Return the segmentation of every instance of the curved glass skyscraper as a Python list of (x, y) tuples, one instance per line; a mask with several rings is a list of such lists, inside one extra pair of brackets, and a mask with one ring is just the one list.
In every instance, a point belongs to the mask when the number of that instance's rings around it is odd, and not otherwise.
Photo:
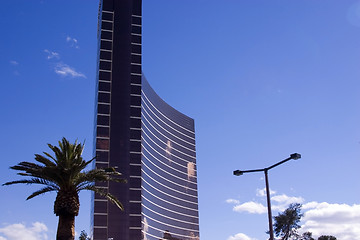
[(142, 86), (142, 201), (142, 215), (144, 239), (180, 239), (198, 239), (199, 234), (198, 217), (198, 208), (196, 170), (195, 137), (194, 128), (194, 121), (176, 110), (164, 102), (153, 90), (147, 81), (143, 77)]
[(93, 195), (92, 237), (96, 240), (161, 240), (165, 239), (180, 240), (199, 240), (199, 231), (197, 181), (194, 120), (179, 112), (167, 104), (156, 94), (142, 74), (141, 57), (142, 44), (141, 31), (142, 24), (141, 5), (141, 0), (101, 0), (99, 7), (98, 38), (98, 69), (97, 73), (95, 133), (94, 150), (96, 157), (94, 168), (114, 167), (128, 180), (128, 184), (109, 183), (96, 185), (103, 188), (113, 194), (123, 203), (125, 210), (122, 212), (106, 200), (97, 195)]

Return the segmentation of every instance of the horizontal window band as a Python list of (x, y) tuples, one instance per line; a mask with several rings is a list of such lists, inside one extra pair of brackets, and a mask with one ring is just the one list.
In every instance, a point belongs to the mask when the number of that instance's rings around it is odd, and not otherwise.
[(130, 44), (135, 45), (141, 46), (143, 44), (139, 43), (135, 43), (133, 42)]
[(130, 230), (142, 230), (142, 227), (129, 227)]
[(101, 164), (109, 164), (109, 162), (96, 161), (96, 163)]
[(141, 201), (130, 200), (129, 203), (141, 203)]
[(141, 142), (141, 140), (137, 139), (130, 139), (130, 142)]
[(101, 41), (103, 41), (112, 42), (113, 40), (112, 39), (108, 39), (102, 38)]
[(105, 226), (93, 226), (94, 230), (95, 228), (98, 229), (106, 229), (109, 227)]
[[(159, 185), (168, 189), (171, 191), (176, 192), (180, 194), (182, 194), (189, 197), (198, 199), (197, 194), (197, 190), (190, 188), (188, 188), (196, 193), (196, 195), (188, 194), (184, 192), (174, 189), (158, 181), (153, 178), (148, 174), (144, 171), (142, 171), (144, 174), (154, 182)], [(146, 180), (142, 179), (143, 181), (153, 188), (161, 192), (160, 190), (149, 183)], [(173, 184), (181, 187), (185, 188), (187, 187), (180, 184)], [(193, 204), (197, 204), (197, 203), (190, 201), (188, 201), (184, 199), (181, 200), (184, 201), (189, 202)], [(167, 195), (168, 195), (174, 198), (178, 198), (168, 193), (164, 194)], [(173, 183), (172, 181), (168, 180), (169, 182)]]
[[(187, 200), (179, 197), (177, 197), (171, 194), (158, 189), (158, 188), (155, 187), (142, 178), (143, 183), (144, 182), (151, 187), (151, 188), (156, 190), (161, 193), (170, 197), (171, 198), (176, 199), (180, 201), (192, 204), (198, 206), (198, 200), (192, 201)], [(192, 197), (195, 198), (197, 199), (197, 197)], [(143, 189), (145, 189), (144, 186)], [(144, 170), (143, 172), (145, 173)], [(149, 176), (148, 174), (147, 176)]]
[[(136, 83), (130, 83), (131, 86), (140, 86), (141, 87), (143, 85)], [(140, 94), (140, 96), (141, 96), (141, 95)]]
[(141, 178), (141, 176), (136, 176), (131, 175), (131, 176), (128, 177), (132, 178)]
[(100, 48), (100, 52), (112, 52), (112, 50), (104, 49)]
[(98, 116), (110, 116), (110, 114), (97, 113)]
[[(143, 103), (151, 113), (165, 125), (171, 129), (175, 131), (189, 139), (195, 141), (195, 137), (190, 136), (176, 129), (160, 118), (153, 110), (154, 109), (161, 113), (167, 120), (177, 126), (182, 128), (183, 129), (185, 130), (187, 129), (179, 125), (172, 120), (167, 117), (162, 113), (150, 102), (148, 102), (152, 105), (153, 109), (150, 107), (149, 106), (144, 99), (141, 100), (143, 100), (142, 104)], [(151, 118), (159, 127), (163, 128), (164, 130), (172, 135), (174, 135), (168, 131), (170, 130), (165, 129), (159, 123), (159, 122), (152, 117), (144, 107), (144, 112), (146, 112), (150, 119)], [(187, 141), (186, 140), (177, 136), (174, 137), (178, 138), (182, 140), (185, 141)], [(195, 144), (191, 143), (188, 144), (195, 146)], [(192, 131), (188, 130), (187, 131), (191, 132)]]
[(136, 152), (130, 151), (130, 154), (141, 154), (141, 152)]
[[(144, 137), (145, 136), (160, 149), (162, 150), (166, 150), (167, 149), (163, 149), (160, 145), (155, 142), (153, 137), (149, 136), (144, 130), (142, 140), (148, 144), (153, 150), (161, 156), (170, 161), (172, 161), (169, 157), (165, 156), (162, 154), (146, 141)], [(171, 156), (173, 156), (178, 159), (187, 163), (191, 162), (192, 163), (196, 165), (196, 163), (183, 158), (184, 157), (179, 156), (173, 152), (171, 152)], [(167, 144), (165, 143), (160, 139), (144, 124), (143, 125), (144, 129), (146, 128), (152, 135), (153, 136), (166, 146)], [(175, 148), (171, 148), (171, 151), (174, 150), (177, 152), (193, 159), (196, 160), (196, 157), (193, 157)], [(178, 142), (173, 141), (173, 143), (175, 143), (179, 145), (179, 146), (183, 146), (182, 145), (177, 143)], [(164, 134), (163, 136), (165, 137)], [(185, 167), (184, 165), (183, 167)]]
[(103, 139), (107, 140), (111, 138), (110, 137), (98, 136), (95, 138), (100, 140)]
[[(144, 187), (143, 186), (143, 190), (147, 192), (147, 193), (160, 200), (168, 204), (181, 208), (196, 212), (198, 212), (198, 209), (194, 209), (194, 208), (187, 207), (183, 205), (176, 204), (172, 202), (161, 198), (153, 193), (149, 190), (148, 190)], [(142, 197), (144, 197), (143, 194)]]
[(110, 72), (111, 73), (113, 71), (109, 70), (99, 69), (99, 71), (104, 72)]
[[(187, 239), (199, 240), (199, 237), (197, 236), (186, 236), (181, 234), (170, 232), (168, 232), (171, 236), (176, 235), (174, 236), (181, 237)], [(147, 235), (156, 239), (159, 239), (159, 236), (157, 236), (150, 234), (149, 233), (142, 230), (142, 233), (143, 231), (144, 235)], [(148, 225), (148, 227), (153, 229), (159, 232), (163, 232), (164, 230), (154, 227), (150, 225)], [(191, 232), (195, 231), (193, 229), (188, 229), (187, 231)], [(140, 223), (144, 224), (146, 223), (142, 222)], [(199, 232), (198, 230), (197, 232)], [(178, 239), (177, 237), (176, 239)]]
[(102, 19), (102, 22), (108, 22), (113, 23), (113, 21), (111, 20), (106, 20)]
[(98, 102), (99, 105), (111, 105), (111, 103), (105, 102)]
[(133, 26), (141, 27), (143, 25), (135, 24), (130, 24)]
[(141, 66), (143, 64), (139, 63), (131, 63), (131, 65)]
[(102, 12), (107, 13), (114, 14), (114, 12), (112, 11), (102, 10)]
[[(144, 216), (153, 221), (156, 222), (160, 223), (160, 224), (168, 226), (179, 229), (183, 230), (187, 231), (185, 230), (190, 230), (194, 232), (199, 232), (196, 230), (192, 229), (184, 228), (177, 226), (176, 226), (166, 223), (160, 221), (150, 217), (145, 214), (143, 214)], [(194, 225), (199, 225), (197, 224), (191, 223)], [(151, 211), (150, 208), (149, 210)]]
[(101, 79), (99, 79), (99, 82), (102, 83), (102, 82), (107, 83), (111, 83), (111, 80)]
[(130, 130), (134, 130), (141, 131), (143, 129), (139, 128), (130, 128)]
[(140, 164), (130, 163), (130, 166), (136, 166), (141, 167), (143, 165)]
[(130, 94), (130, 96), (139, 97), (141, 97), (141, 95), (137, 94)]
[(108, 52), (112, 52), (112, 50), (104, 49), (100, 49), (100, 51)]
[[(190, 238), (194, 238), (192, 239), (196, 240), (200, 239), (196, 236), (188, 236), (175, 233), (168, 231), (169, 235), (170, 233), (172, 237), (174, 235), (176, 236), (183, 237), (187, 239)], [(157, 231), (162, 232), (164, 231), (161, 229), (156, 228), (151, 225), (149, 225), (147, 226)], [(195, 230), (191, 229), (187, 231), (194, 232), (194, 231)], [(151, 236), (154, 236), (152, 235), (151, 235), (147, 233), (145, 233)], [(144, 224), (144, 222), (141, 223)], [(195, 231), (198, 232), (200, 231)]]
[(94, 215), (109, 215), (106, 213), (98, 213), (94, 212)]
[(143, 18), (141, 17), (143, 16), (137, 15), (132, 14), (132, 17)]
[[(157, 113), (158, 112), (165, 118), (171, 122), (175, 125), (176, 125), (181, 128), (191, 133), (191, 134), (195, 134), (195, 132), (186, 128), (185, 128), (182, 126), (178, 124), (172, 120), (170, 119), (155, 107), (152, 102), (151, 102), (143, 91), (142, 92), (144, 96), (148, 103), (149, 102), (156, 111), (157, 109)], [(155, 112), (154, 114), (156, 115)]]
[(129, 190), (134, 191), (141, 191), (143, 189), (139, 188), (129, 188)]
[(109, 125), (96, 125), (96, 127), (109, 127)]
[(133, 33), (131, 33), (131, 35), (136, 36), (143, 36), (141, 34)]
[(99, 90), (98, 93), (111, 94), (111, 92), (109, 91), (103, 91)]
[(107, 202), (107, 199), (101, 199), (95, 198), (94, 201), (103, 202)]
[(141, 197), (143, 198), (148, 202), (153, 205), (154, 205), (159, 208), (164, 209), (166, 211), (174, 213), (180, 215), (187, 217), (192, 218), (198, 219), (198, 216), (194, 216), (182, 213), (172, 210), (169, 209), (159, 205), (149, 200), (144, 196)]
[(98, 59), (101, 61), (108, 62), (112, 62), (112, 60), (104, 59)]
[(141, 73), (131, 73), (131, 75), (139, 76), (143, 76), (142, 75)]
[(131, 55), (135, 55), (139, 56), (143, 55), (140, 53), (136, 53), (132, 52)]
[[(169, 128), (172, 128), (164, 122), (161, 124), (149, 114), (145, 108), (142, 108), (142, 109), (145, 114), (143, 114), (144, 119), (146, 123), (148, 123), (151, 127), (162, 135), (166, 138), (169, 138), (163, 134), (165, 134), (170, 135), (175, 138), (181, 140), (179, 141), (185, 142), (190, 145), (195, 147), (195, 143), (190, 142), (187, 140), (191, 140), (195, 141), (195, 139), (185, 135), (185, 134), (182, 133), (183, 135), (184, 136), (188, 138), (189, 139), (185, 139), (184, 137), (177, 135), (173, 132), (171, 132)], [(164, 132), (165, 133), (160, 132), (159, 128), (160, 130), (161, 128)], [(174, 130), (180, 133), (180, 132), (173, 128), (172, 129)], [(153, 125), (153, 123), (157, 125), (157, 127)], [(192, 151), (195, 153), (195, 152), (193, 149)], [(144, 104), (146, 105), (145, 101)], [(150, 120), (148, 118), (149, 116)], [(148, 117), (145, 116), (147, 115)]]
[(141, 108), (141, 106), (131, 105), (130, 106), (130, 107), (137, 108)]
[(141, 217), (143, 215), (139, 214), (129, 214), (130, 217)]
[(111, 32), (112, 34), (113, 30), (105, 29), (101, 29), (101, 31), (107, 32)]

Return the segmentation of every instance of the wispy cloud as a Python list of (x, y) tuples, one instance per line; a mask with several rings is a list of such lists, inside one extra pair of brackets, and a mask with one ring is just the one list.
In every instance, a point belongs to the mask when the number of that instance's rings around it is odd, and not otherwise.
[(16, 66), (20, 63), (16, 62), (18, 61), (12, 60), (10, 62), (11, 65)]
[(78, 72), (73, 68), (67, 65), (68, 64), (58, 63), (55, 68), (55, 73), (57, 73), (59, 75), (64, 76), (77, 77), (86, 78), (86, 77), (83, 73), (79, 72)]
[(77, 71), (72, 67), (60, 61), (60, 54), (54, 51), (50, 51), (47, 49), (44, 50), (44, 51), (47, 55), (47, 59), (50, 60), (56, 60), (55, 63), (55, 67), (53, 67), (54, 70), (56, 74), (57, 74), (64, 77), (70, 77), (75, 78), (79, 77), (82, 78), (86, 78), (86, 76), (82, 73)]
[(73, 47), (78, 49), (79, 48), (78, 41), (76, 38), (73, 38), (69, 36), (66, 37), (66, 43), (67, 41), (70, 45), (70, 47)]
[(39, 222), (35, 222), (31, 226), (27, 226), (23, 223), (19, 223), (8, 225), (4, 227), (0, 228), (0, 240), (47, 240), (48, 238), (47, 234), (45, 233), (49, 230), (45, 224)]
[(252, 238), (248, 236), (247, 235), (242, 233), (239, 233), (233, 236), (231, 236), (226, 240), (257, 240), (254, 238)]
[(47, 58), (48, 60), (53, 59), (58, 59), (60, 58), (59, 53), (52, 51), (48, 51), (50, 50), (46, 49), (43, 51), (47, 54)]
[(235, 204), (240, 204), (240, 201), (235, 199), (228, 199), (227, 198), (226, 203)]

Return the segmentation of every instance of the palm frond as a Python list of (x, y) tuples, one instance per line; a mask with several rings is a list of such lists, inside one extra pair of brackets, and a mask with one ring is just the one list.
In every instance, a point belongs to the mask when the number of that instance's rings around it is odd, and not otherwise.
[(32, 198), (45, 193), (48, 192), (55, 191), (59, 190), (52, 187), (45, 187), (35, 192), (28, 196), (26, 200), (32, 199)]
[(88, 190), (93, 191), (101, 196), (106, 198), (112, 203), (116, 205), (119, 209), (123, 211), (124, 209), (123, 205), (122, 204), (115, 196), (109, 193), (102, 189), (98, 188), (94, 186), (89, 186), (85, 188), (84, 189), (84, 190)]
[(95, 182), (104, 182), (111, 181), (123, 183), (126, 183), (126, 180), (121, 178), (121, 173), (117, 172), (115, 168), (97, 169), (86, 171), (85, 169), (95, 158), (87, 161), (82, 158), (82, 155), (85, 143), (78, 143), (76, 139), (74, 144), (69, 142), (66, 138), (62, 138), (62, 140), (58, 142), (58, 146), (54, 146), (50, 144), (47, 146), (52, 150), (51, 154), (43, 151), (43, 155), (35, 154), (36, 163), (26, 162), (24, 161), (9, 168), (19, 171), (17, 174), (27, 178), (19, 180), (6, 182), (2, 185), (23, 184), (41, 184), (43, 188), (31, 194), (27, 199), (29, 199), (47, 192), (54, 191), (65, 191), (63, 192), (72, 191), (91, 190), (107, 198), (122, 210), (124, 208), (118, 199), (109, 193), (100, 188), (94, 186)]
[[(47, 158), (41, 155), (37, 154), (35, 154), (35, 160), (39, 162), (44, 164), (44, 165), (49, 167), (52, 166), (56, 166), (56, 164)], [(45, 152), (43, 152), (44, 154), (53, 160), (55, 159), (49, 154)]]

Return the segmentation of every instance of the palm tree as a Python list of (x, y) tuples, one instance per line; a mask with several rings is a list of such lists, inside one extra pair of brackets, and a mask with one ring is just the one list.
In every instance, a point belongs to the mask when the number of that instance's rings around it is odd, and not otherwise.
[(57, 236), (57, 240), (74, 240), (75, 234), (75, 216), (78, 216), (80, 206), (78, 193), (82, 190), (90, 190), (106, 198), (122, 210), (123, 206), (117, 198), (103, 189), (95, 186), (94, 182), (103, 182), (112, 181), (125, 183), (126, 180), (119, 178), (121, 174), (113, 168), (102, 169), (84, 170), (94, 159), (86, 161), (81, 156), (84, 148), (84, 144), (78, 143), (71, 144), (66, 138), (62, 138), (62, 141), (59, 141), (59, 147), (48, 144), (49, 148), (53, 151), (55, 156), (53, 156), (46, 152), (43, 155), (35, 154), (35, 160), (39, 163), (23, 162), (9, 168), (20, 171), (18, 175), (31, 178), (3, 183), (3, 185), (9, 185), (22, 183), (25, 184), (36, 184), (45, 185), (44, 187), (28, 196), (27, 200), (42, 194), (53, 191), (58, 192), (54, 204), (54, 214), (59, 217)]

